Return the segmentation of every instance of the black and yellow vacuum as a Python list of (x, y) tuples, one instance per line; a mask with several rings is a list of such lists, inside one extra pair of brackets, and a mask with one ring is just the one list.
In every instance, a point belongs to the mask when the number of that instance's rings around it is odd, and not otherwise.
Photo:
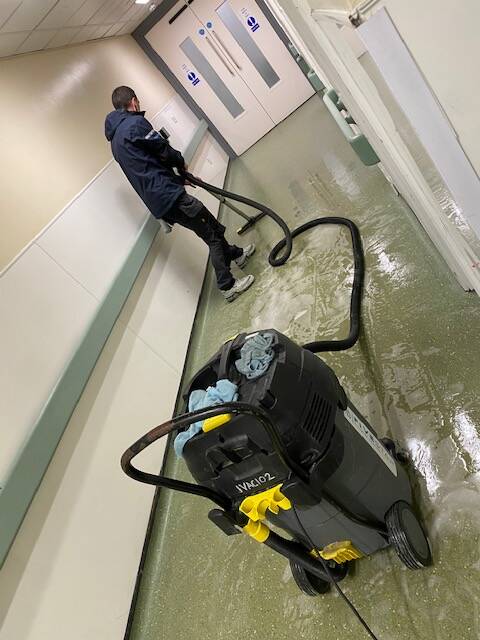
[[(345, 224), (351, 231), (355, 261), (355, 272), (352, 296), (350, 334), (345, 340), (311, 343), (302, 347), (272, 328), (266, 332), (271, 338), (272, 360), (264, 374), (252, 380), (239, 372), (235, 364), (245, 343), (256, 335), (243, 333), (225, 343), (194, 377), (187, 390), (185, 399), (195, 390), (204, 390), (227, 378), (238, 387), (238, 400), (180, 415), (148, 432), (128, 449), (122, 457), (122, 469), (135, 480), (209, 498), (215, 505), (208, 518), (227, 535), (244, 533), (283, 556), (289, 561), (294, 579), (302, 591), (310, 596), (325, 593), (332, 584), (342, 593), (337, 584), (347, 575), (352, 562), (391, 546), (408, 569), (419, 569), (431, 564), (430, 545), (415, 511), (404, 457), (391, 440), (379, 438), (373, 428), (350, 401), (333, 371), (314, 352), (349, 348), (357, 341), (360, 328), (360, 302), (363, 277), (363, 256), (358, 228), (346, 218), (322, 218), (302, 226), (307, 229), (318, 224)], [(201, 431), (188, 440), (183, 449), (183, 457), (195, 482), (189, 483), (143, 472), (132, 465), (132, 459), (153, 442), (175, 430), (183, 430), (197, 421), (203, 421)], [(281, 259), (271, 255), (269, 263), (287, 260), (295, 232), (286, 229), (286, 239), (273, 250), (277, 253), (284, 248)], [(217, 189), (224, 195), (252, 205), (270, 216), (270, 209), (242, 197)], [(353, 610), (372, 638), (376, 637), (358, 613)], [(190, 175), (189, 180), (210, 188)]]

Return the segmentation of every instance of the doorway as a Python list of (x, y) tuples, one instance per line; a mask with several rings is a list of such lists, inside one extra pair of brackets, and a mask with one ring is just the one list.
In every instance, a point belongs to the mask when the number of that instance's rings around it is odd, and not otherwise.
[(237, 155), (241, 154), (314, 94), (314, 90), (269, 22), (254, 0), (191, 0), (187, 3), (180, 0), (144, 35), (146, 39)]

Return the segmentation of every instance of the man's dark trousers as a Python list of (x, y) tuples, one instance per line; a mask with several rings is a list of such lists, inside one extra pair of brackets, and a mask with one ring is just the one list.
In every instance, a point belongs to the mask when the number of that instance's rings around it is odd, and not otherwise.
[(217, 283), (219, 290), (228, 290), (234, 285), (235, 281), (230, 270), (231, 261), (239, 258), (243, 253), (242, 249), (234, 245), (229, 245), (225, 238), (225, 229), (199, 200), (184, 192), (176, 202), (173, 208), (163, 218), (167, 223), (172, 225), (176, 223), (193, 231), (208, 245), (210, 253), (210, 259), (216, 274)]

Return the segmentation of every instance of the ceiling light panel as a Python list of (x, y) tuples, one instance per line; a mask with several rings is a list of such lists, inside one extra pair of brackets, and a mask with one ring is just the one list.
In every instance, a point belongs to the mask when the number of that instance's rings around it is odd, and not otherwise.
[[(89, 19), (88, 23), (97, 25), (107, 23), (107, 16), (113, 12), (118, 6), (119, 0), (107, 0), (95, 14)], [(123, 4), (124, 0), (120, 0)], [(114, 19), (109, 22), (114, 22)]]
[(147, 12), (147, 7), (144, 5), (134, 4), (126, 13), (122, 18), (123, 21), (131, 21), (135, 20), (142, 15)]
[(0, 0), (0, 29), (4, 24), (11, 16), (21, 3), (21, 0)]
[(79, 29), (78, 27), (72, 27), (59, 30), (55, 35), (48, 43), (46, 47), (47, 49), (58, 47), (62, 47), (68, 45), (76, 34), (78, 33)]
[(6, 34), (0, 33), (0, 57), (9, 56), (14, 54), (16, 50), (28, 36), (30, 32), (22, 32), (18, 33), (10, 33)]
[(83, 26), (89, 22), (90, 20), (109, 0), (87, 0), (74, 15), (69, 20), (67, 26)]
[(91, 39), (96, 36), (94, 35), (98, 29), (98, 25), (89, 25), (80, 29), (77, 33), (72, 39), (70, 43), (71, 44), (77, 43), (81, 43)]
[(58, 0), (25, 0), (15, 11), (12, 15), (2, 27), (0, 32), (14, 32), (29, 31), (33, 30), (52, 8)]
[(58, 29), (66, 26), (68, 21), (81, 7), (84, 3), (84, 0), (59, 0), (59, 1), (42, 21), (38, 28), (43, 29), (55, 28)]
[(123, 23), (117, 23), (113, 25), (112, 25), (104, 35), (104, 37), (111, 37), (117, 34), (118, 32), (124, 25)]
[(32, 31), (28, 37), (16, 51), (17, 54), (23, 53), (27, 53), (40, 50), (46, 46), (56, 33), (55, 29), (51, 30), (38, 30)]
[(125, 22), (126, 20), (124, 16), (127, 14), (134, 2), (134, 0), (117, 0), (117, 1), (114, 7), (106, 16), (105, 20), (110, 23), (117, 22)]

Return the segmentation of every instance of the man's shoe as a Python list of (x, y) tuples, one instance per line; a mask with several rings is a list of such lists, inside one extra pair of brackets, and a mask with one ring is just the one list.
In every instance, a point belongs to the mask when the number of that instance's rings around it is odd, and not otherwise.
[(254, 275), (248, 275), (236, 280), (234, 284), (231, 288), (227, 290), (222, 292), (227, 302), (231, 302), (248, 289), (250, 288), (254, 281)]
[(243, 249), (243, 252), (241, 256), (235, 260), (235, 264), (241, 269), (245, 266), (248, 261), (248, 260), (255, 252), (256, 248), (255, 244), (252, 243)]

